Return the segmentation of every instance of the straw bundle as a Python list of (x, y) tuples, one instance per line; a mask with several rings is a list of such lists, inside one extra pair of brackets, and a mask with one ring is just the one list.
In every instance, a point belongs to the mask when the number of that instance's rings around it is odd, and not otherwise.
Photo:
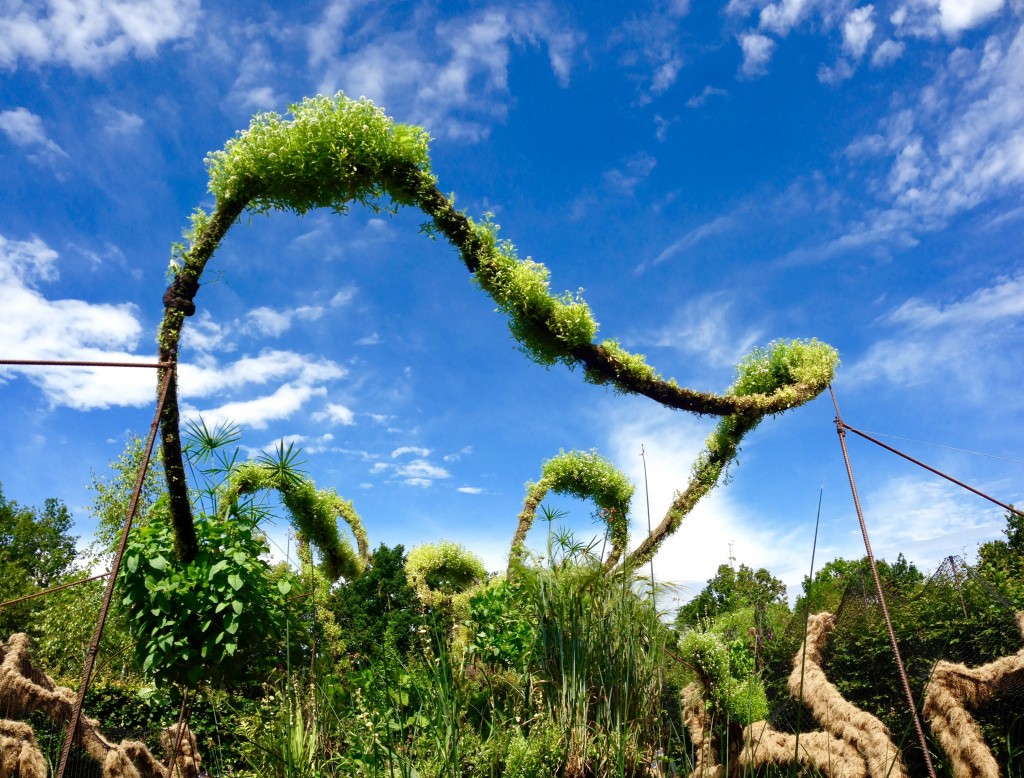
[(794, 668), (788, 684), (791, 695), (807, 704), (815, 717), (825, 730), (850, 745), (865, 760), (870, 778), (909, 778), (900, 751), (893, 743), (886, 727), (879, 719), (847, 702), (828, 679), (821, 666), (822, 652), (829, 635), (835, 629), (835, 617), (828, 613), (818, 613), (809, 618), (806, 636), (806, 663), (803, 645), (794, 657)]
[(694, 767), (688, 778), (724, 778), (725, 774), (723, 766), (718, 763), (711, 733), (711, 718), (706, 708), (701, 686), (695, 683), (689, 685), (681, 692), (684, 722), (694, 747)]
[[(943, 661), (937, 663), (926, 689), (924, 712), (940, 744), (949, 757), (955, 778), (999, 778), (999, 767), (991, 751), (985, 742), (979, 727), (967, 709), (977, 707), (1007, 691), (1024, 683), (1024, 648), (1016, 654), (1000, 658), (972, 669), (962, 664)], [(1017, 614), (1017, 624), (1024, 638), (1024, 611)]]
[[(72, 690), (59, 686), (45, 673), (34, 667), (31, 661), (29, 638), (22, 632), (10, 637), (6, 645), (0, 642), (0, 709), (13, 716), (25, 717), (34, 711), (43, 713), (56, 723), (64, 725), (70, 722), (76, 697)], [(106, 739), (98, 727), (98, 722), (82, 715), (79, 725), (77, 739), (82, 748), (103, 767), (103, 778), (169, 778), (167, 769), (156, 760), (143, 743), (136, 741), (124, 741), (119, 746)], [(31, 768), (33, 749), (38, 753), (33, 733), (28, 725), (10, 721), (1, 721), (0, 730), (0, 777), (34, 778), (36, 773), (24, 771)], [(186, 728), (182, 738), (173, 778), (197, 778), (200, 762), (194, 736)], [(20, 743), (18, 759), (27, 752), (27, 768), (18, 767), (22, 772), (6, 772), (9, 752), (14, 753), (15, 742)], [(161, 739), (169, 757), (176, 733), (176, 726), (165, 729)], [(46, 774), (44, 761), (42, 776)]]
[(827, 732), (804, 732), (799, 735), (798, 744), (796, 735), (776, 731), (765, 721), (753, 723), (744, 730), (744, 748), (738, 757), (741, 774), (771, 765), (782, 766), (793, 765), (799, 747), (798, 761), (801, 768), (816, 771), (830, 778), (869, 778), (868, 767), (862, 756), (848, 743)]
[(23, 723), (0, 719), (0, 778), (47, 778), (47, 768), (45, 760), (37, 745), (32, 728)]

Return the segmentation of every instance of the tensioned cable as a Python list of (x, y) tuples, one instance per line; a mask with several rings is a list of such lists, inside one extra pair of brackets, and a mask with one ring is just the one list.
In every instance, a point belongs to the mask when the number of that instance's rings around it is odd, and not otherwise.
[(953, 451), (960, 453), (964, 453), (1016, 464), (1024, 465), (1024, 460), (1020, 460), (961, 448), (949, 445), (919, 440), (887, 433), (868, 431), (863, 431), (867, 434), (915, 443)]

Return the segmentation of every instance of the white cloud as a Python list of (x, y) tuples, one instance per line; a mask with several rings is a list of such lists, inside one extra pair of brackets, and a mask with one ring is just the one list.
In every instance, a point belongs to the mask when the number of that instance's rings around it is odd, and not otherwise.
[(633, 196), (635, 190), (650, 174), (656, 165), (656, 159), (644, 152), (640, 152), (625, 160), (622, 166), (606, 171), (603, 176), (603, 183), (606, 189), (621, 195), (629, 197)]
[[(755, 567), (766, 567), (792, 587), (798, 586), (806, 572), (811, 543), (802, 527), (785, 533), (765, 522), (763, 513), (749, 510), (737, 503), (726, 486), (717, 489), (703, 499), (683, 521), (677, 532), (666, 540), (654, 560), (656, 579), (685, 586), (682, 599), (692, 597), (728, 558), (730, 549), (739, 562)], [(648, 534), (644, 483), (645, 462), (653, 527), (657, 526), (673, 500), (674, 492), (686, 488), (693, 463), (714, 423), (683, 415), (645, 403), (629, 401), (623, 406), (620, 398), (616, 405), (616, 412), (602, 417), (607, 425), (608, 455), (637, 486), (631, 513), (631, 545), (635, 546)], [(660, 603), (662, 608), (681, 603)], [(644, 459), (640, 457), (641, 444), (644, 450)]]
[(415, 447), (402, 447), (392, 452), (392, 458), (408, 454), (417, 454), (416, 458), (400, 464), (378, 462), (373, 465), (370, 472), (378, 475), (385, 474), (400, 481), (406, 485), (424, 488), (431, 486), (435, 480), (451, 478), (451, 474), (448, 470), (425, 459), (431, 451)]
[(734, 227), (736, 223), (735, 217), (730, 215), (716, 217), (711, 221), (690, 230), (659, 253), (650, 263), (645, 262), (635, 267), (635, 273), (643, 273), (649, 266), (656, 266), (675, 257), (680, 254), (693, 248), (708, 239), (726, 232)]
[(314, 413), (311, 418), (315, 422), (320, 422), (327, 421), (335, 425), (350, 426), (355, 424), (355, 416), (354, 412), (342, 404), (336, 403), (328, 403), (323, 411)]
[(405, 455), (412, 454), (422, 458), (428, 456), (431, 452), (431, 450), (426, 448), (410, 446), (405, 446), (394, 449), (391, 453), (391, 458), (394, 459)]
[[(3, 301), (3, 314), (0, 318), (0, 339), (7, 359), (142, 362), (134, 352), (143, 331), (133, 304), (95, 304), (73, 299), (50, 300), (37, 290), (38, 285), (58, 279), (58, 254), (37, 237), (27, 241), (9, 240), (0, 234), (0, 297)], [(39, 386), (52, 405), (63, 405), (81, 410), (119, 405), (143, 405), (156, 397), (154, 372), (144, 369), (75, 368), (31, 368), (17, 371)], [(14, 369), (3, 369), (8, 375)]]
[(311, 398), (326, 395), (326, 388), (287, 382), (268, 395), (249, 400), (227, 402), (220, 406), (203, 410), (188, 405), (182, 409), (182, 415), (186, 418), (195, 419), (201, 417), (209, 427), (221, 423), (234, 423), (246, 428), (263, 429), (271, 422), (289, 418), (302, 408)]
[(450, 463), (453, 462), (460, 461), (463, 457), (473, 453), (473, 446), (465, 446), (457, 452), (443, 456), (443, 461)]
[(330, 307), (335, 308), (346, 307), (355, 298), (357, 291), (356, 287), (352, 286), (348, 286), (339, 290), (331, 299), (329, 303)]
[(359, 339), (354, 344), (358, 346), (366, 346), (379, 345), (382, 341), (382, 339), (378, 332), (374, 332)]
[(144, 127), (145, 123), (142, 117), (109, 105), (100, 105), (95, 108), (95, 112), (102, 125), (105, 132), (109, 135), (120, 137), (135, 135)]
[(505, 116), (508, 93), (508, 68), (513, 45), (547, 45), (552, 70), (560, 83), (566, 86), (581, 37), (545, 3), (511, 9), (487, 8), (433, 25), (433, 35), (423, 33), (431, 26), (421, 17), (416, 17), (416, 27), (383, 24), (379, 15), (363, 15), (356, 24), (355, 3), (345, 0), (329, 5), (321, 22), (314, 25), (308, 37), (311, 65), (323, 70), (318, 91), (329, 93), (342, 89), (351, 96), (364, 95), (427, 128), (434, 134), (472, 141), (487, 136), (490, 121)]
[(902, 41), (896, 41), (891, 39), (887, 39), (879, 44), (872, 55), (871, 62), (872, 66), (878, 68), (886, 67), (899, 59), (904, 53), (907, 45)]
[(949, 35), (955, 35), (966, 30), (976, 27), (1001, 10), (1004, 5), (1004, 0), (938, 0), (942, 29)]
[(697, 108), (703, 106), (711, 97), (728, 95), (727, 90), (714, 87), (710, 85), (706, 85), (700, 94), (691, 97), (686, 101), (686, 106), (690, 108)]
[[(883, 204), (849, 225), (843, 235), (807, 253), (823, 259), (848, 250), (881, 243), (903, 246), (916, 245), (916, 234), (944, 228), (951, 218), (991, 201), (1024, 192), (1024, 26), (1010, 37), (999, 35), (989, 37), (978, 51), (959, 49), (951, 54), (947, 63), (919, 93), (899, 101), (914, 108), (900, 107), (880, 123), (878, 131), (858, 138), (847, 147), (847, 157), (854, 166), (850, 176), (856, 176), (873, 188)], [(879, 165), (887, 165), (883, 175), (878, 174)]]
[(856, 60), (861, 59), (865, 52), (875, 31), (875, 25), (872, 20), (874, 5), (866, 5), (849, 12), (844, 21), (842, 30), (843, 34), (843, 50)]
[(814, 4), (812, 0), (781, 0), (780, 2), (768, 5), (761, 9), (759, 20), (759, 28), (784, 37), (801, 21), (808, 15)]
[(765, 74), (776, 44), (774, 40), (758, 33), (751, 32), (739, 35), (739, 40), (743, 54), (743, 61), (740, 68), (740, 73), (745, 77), (754, 78)]
[(480, 487), (463, 486), (457, 488), (457, 491), (461, 493), (470, 494), (476, 495), (484, 493), (484, 489)]
[(28, 159), (40, 164), (53, 164), (58, 160), (69, 156), (62, 148), (48, 137), (39, 116), (22, 107), (0, 112), (0, 129), (14, 145), (29, 151)]
[(199, 18), (200, 0), (87, 0), (78, 2), (7, 0), (0, 11), (0, 68), (14, 69), (23, 61), (31, 65), (64, 64), (83, 70), (100, 70), (131, 56), (151, 58), (162, 44), (191, 35)]
[(183, 363), (178, 367), (180, 396), (187, 398), (204, 397), (227, 391), (236, 391), (251, 384), (260, 385), (282, 380), (309, 386), (346, 376), (346, 370), (332, 361), (288, 351), (267, 349), (254, 356), (247, 355), (223, 365), (213, 361), (202, 364)]
[(250, 329), (260, 335), (271, 337), (278, 337), (290, 329), (294, 320), (312, 321), (321, 318), (325, 312), (323, 307), (306, 305), (290, 309), (278, 310), (263, 306), (252, 309), (247, 314), (247, 321)]
[(936, 477), (922, 474), (888, 479), (877, 488), (863, 495), (863, 510), (870, 533), (873, 552), (879, 557), (894, 560), (900, 552), (924, 571), (937, 567), (948, 554), (963, 551), (972, 552), (978, 543), (997, 537), (1005, 524), (1001, 510), (955, 486)]

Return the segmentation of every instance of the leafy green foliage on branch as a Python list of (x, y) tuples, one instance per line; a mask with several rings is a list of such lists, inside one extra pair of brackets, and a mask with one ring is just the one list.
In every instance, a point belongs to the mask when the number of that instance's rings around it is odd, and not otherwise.
[(174, 556), (172, 531), (165, 499), (161, 501), (133, 534), (125, 555), (124, 568), (118, 582), (123, 604), (130, 609), (129, 628), (137, 642), (136, 652), (143, 671), (158, 681), (194, 685), (201, 680), (225, 681), (240, 674), (249, 664), (264, 657), (266, 644), (279, 634), (284, 611), (284, 597), (291, 589), (290, 578), (276, 576), (263, 558), (270, 548), (250, 513), (227, 519), (204, 517), (196, 524), (201, 550), (193, 562), (181, 563)]

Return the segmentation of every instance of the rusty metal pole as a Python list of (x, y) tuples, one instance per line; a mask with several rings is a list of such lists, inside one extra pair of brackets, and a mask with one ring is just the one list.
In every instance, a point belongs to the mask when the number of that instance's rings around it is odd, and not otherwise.
[(151, 456), (160, 417), (169, 387), (174, 375), (174, 369), (167, 369), (161, 385), (155, 412), (142, 462), (121, 537), (106, 584), (103, 600), (93, 637), (86, 656), (81, 685), (71, 715), (64, 741), (56, 778), (65, 778), (71, 749), (76, 738), (84, 701), (91, 679), (92, 673), (113, 595), (114, 587), (137, 508)]
[(930, 778), (937, 778), (931, 758), (923, 728), (898, 646), (880, 579), (875, 558), (872, 551), (867, 528), (860, 502), (845, 441), (846, 426), (842, 420), (834, 391), (830, 385), (829, 390), (832, 397), (836, 413), (835, 421), (854, 502), (876, 589), (901, 683), (909, 710), (912, 716), (920, 747)]

